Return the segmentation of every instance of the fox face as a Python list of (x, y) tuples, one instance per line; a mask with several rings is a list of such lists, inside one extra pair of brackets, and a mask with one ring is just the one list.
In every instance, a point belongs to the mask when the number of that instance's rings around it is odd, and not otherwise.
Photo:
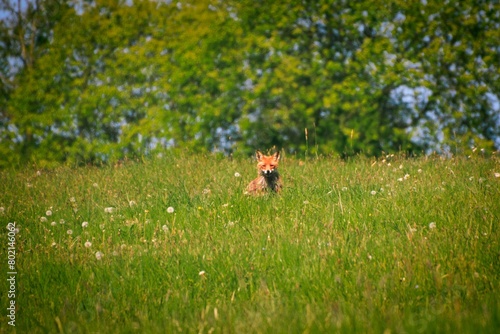
[(280, 157), (279, 151), (273, 154), (268, 156), (263, 154), (258, 150), (256, 153), (256, 158), (258, 162), (257, 166), (259, 172), (259, 176), (251, 182), (247, 187), (245, 194), (249, 194), (258, 195), (262, 194), (268, 191), (275, 192), (281, 192), (282, 186), (281, 179), (277, 170), (278, 164)]
[(258, 162), (258, 168), (261, 175), (265, 177), (271, 176), (271, 174), (276, 172), (276, 168), (277, 168), (280, 156), (278, 152), (270, 156), (263, 155), (260, 151), (256, 151), (256, 158)]

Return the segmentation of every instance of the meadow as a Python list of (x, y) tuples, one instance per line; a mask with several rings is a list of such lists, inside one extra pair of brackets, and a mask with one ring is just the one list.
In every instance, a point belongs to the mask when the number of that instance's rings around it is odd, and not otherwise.
[(0, 218), (4, 231), (9, 222), (15, 222), (16, 272), (16, 327), (9, 326), (6, 309), (9, 304), (7, 274), (8, 233), (0, 234), (2, 282), (0, 332), (13, 333), (394, 333), (497, 333), (500, 327), (500, 157), (493, 155), (486, 158), (475, 152), (471, 157), (444, 158), (437, 156), (410, 158), (394, 155), (373, 159), (302, 158), (283, 156), (279, 169), (285, 185), (283, 194), (249, 198), (243, 194), (245, 186), (257, 175), (255, 161), (243, 158), (231, 159), (213, 155), (166, 154), (160, 157), (100, 167), (60, 167), (48, 170), (32, 167), (0, 171)]

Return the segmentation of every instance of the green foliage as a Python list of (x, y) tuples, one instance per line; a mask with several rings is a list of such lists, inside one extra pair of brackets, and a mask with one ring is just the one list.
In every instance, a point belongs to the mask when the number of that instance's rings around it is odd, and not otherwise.
[[(397, 151), (464, 151), (474, 145), (493, 151), (500, 137), (498, 47), (499, 29), (498, 5), (487, 2), (423, 2), (419, 0), (379, 2), (311, 1), (274, 2), (236, 1), (215, 2), (210, 0), (173, 2), (100, 0), (91, 3), (57, 0), (43, 0), (44, 6), (30, 6), (22, 20), (2, 23), (0, 33), (3, 47), (16, 44), (17, 48), (3, 48), (0, 66), (2, 77), (0, 128), (0, 167), (30, 162), (48, 166), (59, 162), (80, 163), (108, 162), (152, 154), (165, 148), (247, 154), (257, 148), (282, 147), (292, 153), (340, 154), (346, 156), (362, 153), (370, 156)], [(25, 63), (13, 76), (8, 74), (16, 57)], [(20, 29), (26, 30), (21, 41), (14, 32)], [(22, 53), (23, 46), (30, 46), (31, 54)], [(28, 30), (31, 25), (40, 27), (36, 32)], [(28, 43), (34, 35), (37, 43)]]
[[(25, 168), (17, 172), (1, 171), (0, 178), (4, 190), (0, 195), (0, 221), (16, 223), (19, 230), (16, 235), (17, 307), (16, 329), (20, 332), (153, 332), (238, 332), (253, 333), (354, 332), (371, 333), (394, 332), (425, 332), (496, 333), (500, 325), (498, 254), (500, 250), (499, 226), (500, 164), (497, 157), (485, 159), (475, 153), (469, 159), (428, 157), (410, 160), (390, 155), (377, 160), (361, 158), (300, 160), (284, 156), (279, 167), (285, 183), (283, 194), (255, 198), (243, 195), (246, 184), (256, 176), (255, 162), (247, 159), (227, 159), (209, 155), (174, 155), (169, 151), (161, 158), (147, 159), (142, 162), (127, 161), (117, 166), (43, 169)], [(7, 293), (0, 295), (0, 305), (7, 305)], [(6, 232), (0, 238), (3, 249), (7, 246)], [(9, 328), (5, 319), (0, 324), (0, 332)], [(6, 261), (2, 261), (2, 272), (7, 272)], [(2, 280), (3, 291), (7, 291), (6, 281)]]

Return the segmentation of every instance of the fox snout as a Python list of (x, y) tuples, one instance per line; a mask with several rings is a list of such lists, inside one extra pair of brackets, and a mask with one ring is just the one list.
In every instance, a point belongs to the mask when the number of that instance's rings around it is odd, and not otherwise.
[(261, 173), (265, 176), (271, 175), (274, 171), (275, 170), (261, 170)]

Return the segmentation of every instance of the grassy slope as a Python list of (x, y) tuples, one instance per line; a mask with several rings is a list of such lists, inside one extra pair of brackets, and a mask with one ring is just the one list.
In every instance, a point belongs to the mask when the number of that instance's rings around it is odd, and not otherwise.
[[(386, 161), (320, 159), (303, 162), (285, 158), (280, 167), (286, 188), (281, 196), (247, 197), (242, 194), (245, 186), (256, 174), (254, 163), (248, 160), (232, 161), (203, 156), (182, 158), (169, 157), (110, 168), (64, 168), (38, 173), (31, 169), (0, 174), (3, 190), (0, 199), (2, 225), (15, 220), (20, 227), (17, 242), (17, 329), (21, 332), (150, 332), (288, 332), (418, 332), (496, 332), (500, 327), (500, 179), (493, 174), (500, 171), (500, 161), (495, 158), (450, 159), (424, 158), (413, 160), (393, 158)], [(7, 294), (1, 293), (1, 306), (7, 305)], [(7, 246), (6, 236), (2, 234), (2, 254)], [(6, 320), (1, 320), (0, 329), (10, 329)], [(7, 272), (6, 259), (1, 261), (2, 272)], [(105, 213), (107, 207), (115, 208), (113, 213)], [(167, 213), (167, 207), (174, 207), (175, 213)], [(104, 254), (100, 260), (95, 257), (98, 251)]]

